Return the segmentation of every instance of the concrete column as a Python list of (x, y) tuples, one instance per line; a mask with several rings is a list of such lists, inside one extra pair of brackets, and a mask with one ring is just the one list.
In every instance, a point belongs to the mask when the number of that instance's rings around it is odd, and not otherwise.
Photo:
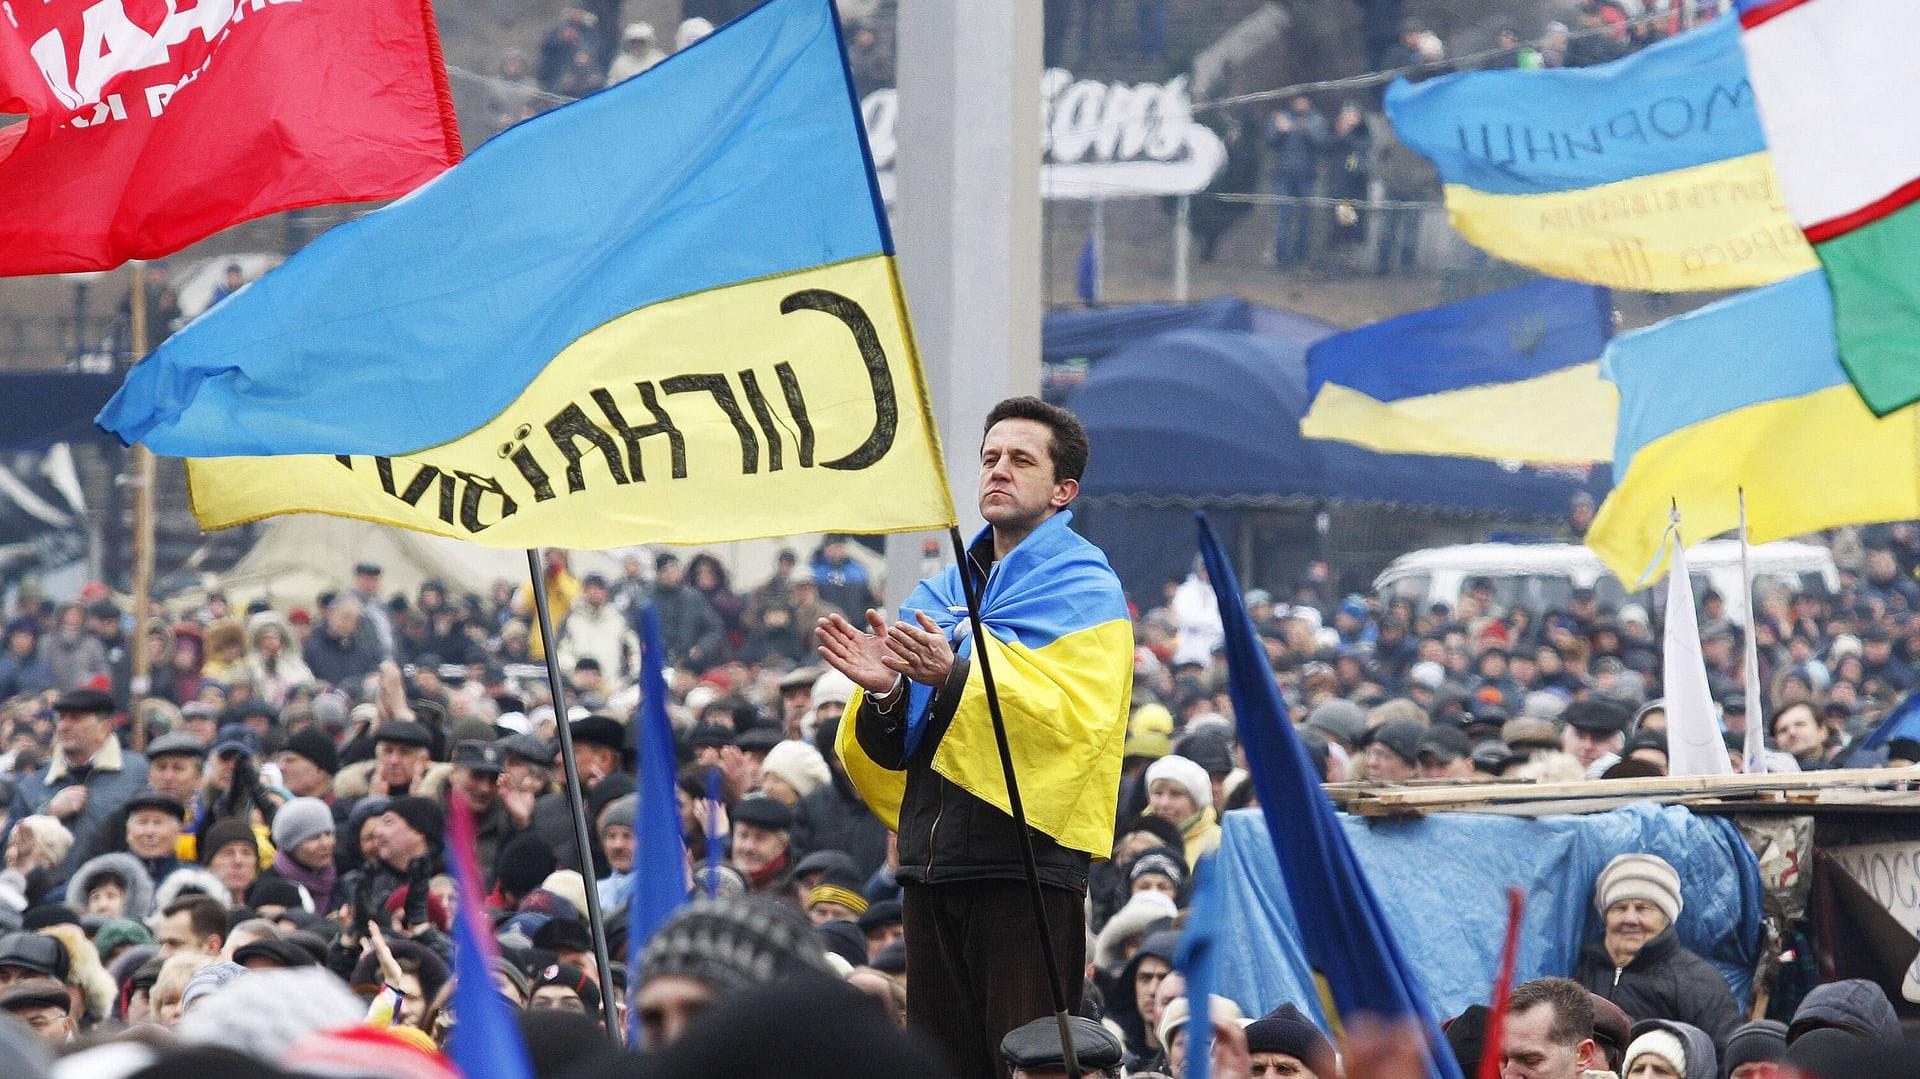
[[(993, 404), (1007, 396), (1038, 393), (1042, 294), (1039, 91), (1043, 30), (1041, 5), (1031, 0), (983, 0), (965, 4), (933, 0), (903, 0), (898, 15), (897, 191), (892, 219), (899, 261), (964, 535), (980, 527), (975, 500), (977, 450), (983, 420)], [(889, 538), (887, 601), (895, 608), (923, 573), (922, 535)]]

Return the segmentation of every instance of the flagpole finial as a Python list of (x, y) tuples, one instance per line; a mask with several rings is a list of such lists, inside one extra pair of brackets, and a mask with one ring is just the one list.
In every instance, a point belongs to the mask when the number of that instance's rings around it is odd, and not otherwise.
[(1670, 523), (1677, 526), (1681, 520), (1681, 516), (1677, 504), (1677, 497), (1673, 497), (1670, 502)]

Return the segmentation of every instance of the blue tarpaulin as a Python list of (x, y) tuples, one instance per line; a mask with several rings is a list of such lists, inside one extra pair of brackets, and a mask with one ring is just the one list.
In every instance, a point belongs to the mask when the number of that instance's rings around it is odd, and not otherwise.
[[(1672, 862), (1682, 880), (1684, 908), (1677, 924), (1682, 943), (1719, 968), (1744, 1006), (1761, 948), (1761, 887), (1756, 859), (1735, 828), (1723, 819), (1647, 804), (1596, 814), (1532, 819), (1480, 814), (1436, 814), (1401, 822), (1342, 816), (1342, 824), (1392, 927), (1436, 1011), (1447, 1017), (1489, 999), (1506, 926), (1505, 888), (1519, 884), (1528, 895), (1515, 981), (1572, 973), (1582, 945), (1600, 936), (1601, 921), (1592, 904), (1592, 882), (1610, 859), (1625, 852), (1650, 852)], [(1290, 1001), (1326, 1024), (1263, 817), (1250, 809), (1227, 814), (1216, 870), (1224, 874), (1226, 921), (1241, 946), (1223, 951), (1216, 991), (1235, 1000), (1250, 1015), (1260, 1015)]]

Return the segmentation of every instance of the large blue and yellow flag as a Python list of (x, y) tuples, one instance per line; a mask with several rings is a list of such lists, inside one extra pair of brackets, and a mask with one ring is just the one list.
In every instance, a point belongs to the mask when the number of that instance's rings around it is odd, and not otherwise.
[(1740, 490), (1744, 489), (1751, 540), (1762, 543), (1837, 526), (1920, 518), (1920, 470), (1915, 467), (1915, 447), (1920, 445), (1920, 405), (1875, 418), (1839, 364), (1831, 295), (1822, 272), (1814, 271), (1766, 288), (1748, 292), (1615, 339), (1603, 361), (1603, 372), (1621, 394), (1612, 491), (1597, 512), (1585, 541), (1624, 582), (1655, 577), (1667, 558), (1663, 539), (1676, 504), (1692, 535), (1702, 539), (1738, 527)]
[[(988, 637), (991, 665), (1028, 824), (1067, 847), (1109, 857), (1132, 682), (1133, 640), (1125, 596), (1102, 551), (1070, 529), (1070, 511), (1050, 517), (993, 566), (980, 597), (980, 615)], [(1010, 806), (979, 665), (975, 664), (945, 730), (934, 731), (933, 688), (912, 682), (907, 707), (906, 756), (914, 757), (929, 734), (937, 739), (930, 764), (940, 775), (1005, 813)], [(920, 584), (902, 606), (901, 617), (910, 621), (924, 611), (948, 636), (960, 657), (971, 657), (975, 650), (959, 568), (953, 566)], [(843, 764), (869, 806), (889, 828), (896, 828), (906, 783), (906, 771), (882, 766), (860, 747), (853, 721), (840, 726), (836, 745)], [(857, 712), (864, 696), (858, 691), (848, 705), (849, 716)]]
[(1442, 1039), (1426, 992), (1401, 948), (1360, 865), (1293, 724), (1273, 678), (1269, 659), (1244, 606), (1232, 566), (1205, 513), (1196, 513), (1200, 553), (1213, 585), (1223, 626), (1231, 696), (1239, 738), (1298, 925), (1300, 938), (1325, 999), (1325, 1010), (1336, 1024), (1366, 1013), (1377, 1019), (1413, 1023), (1425, 1031), (1421, 1052), (1429, 1079), (1461, 1079), (1457, 1062)]
[(1498, 257), (1559, 277), (1647, 291), (1719, 290), (1768, 284), (1815, 267), (1816, 259), (1785, 208), (1759, 122), (1735, 19), (1718, 19), (1625, 58), (1591, 68), (1462, 73), (1413, 84), (1399, 80), (1387, 92), (1386, 109), (1399, 138), (1433, 160), (1444, 182), (1450, 219), (1467, 239)]
[(190, 324), (135, 369), (99, 421), (113, 433), (190, 462), (195, 514), (210, 529), (295, 510), (357, 517), (502, 547), (604, 547), (637, 541), (686, 543), (825, 530), (882, 531), (943, 527), (954, 518), (855, 100), (830, 0), (773, 0), (640, 76), (512, 128), (392, 207), (332, 230), (276, 270)]
[(1604, 287), (1543, 279), (1330, 336), (1310, 347), (1307, 359), (1309, 410), (1300, 423), (1302, 436), (1350, 443), (1383, 453), (1441, 455), (1541, 463), (1589, 463), (1611, 459), (1616, 393), (1599, 378), (1599, 358), (1612, 331), (1611, 294)]

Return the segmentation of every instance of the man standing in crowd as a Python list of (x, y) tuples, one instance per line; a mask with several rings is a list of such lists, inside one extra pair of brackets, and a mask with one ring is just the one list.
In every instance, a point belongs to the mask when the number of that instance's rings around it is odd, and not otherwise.
[(965, 1075), (1007, 1074), (999, 1046), (1006, 1033), (1053, 1010), (1022, 867), (1022, 837), (1009, 814), (973, 640), (967, 629), (961, 571), (982, 583), (982, 617), (1014, 758), (1030, 766), (1019, 776), (1055, 954), (1066, 984), (1056, 988), (1070, 1005), (1080, 999), (1086, 940), (1084, 908), (1091, 854), (1110, 850), (1126, 721), (1132, 638), (1123, 594), (1103, 555), (1067, 527), (1089, 451), (1086, 434), (1071, 413), (1033, 398), (1014, 398), (997, 404), (987, 418), (980, 456), (978, 507), (988, 525), (967, 550), (967, 563), (921, 585), (903, 608), (916, 616), (891, 625), (869, 608), (865, 634), (839, 615), (819, 623), (820, 655), (861, 688), (839, 733), (840, 752), (869, 803), (897, 825), (908, 968), (914, 971), (908, 1021), (937, 1040)]
[[(82, 855), (92, 846), (93, 834), (106, 822), (115, 821), (121, 808), (146, 786), (148, 762), (142, 755), (123, 750), (110, 725), (114, 707), (111, 695), (96, 688), (69, 689), (54, 701), (54, 753), (46, 765), (18, 782), (10, 812), (13, 823), (33, 814), (50, 816), (63, 823), (74, 838), (70, 856)], [(80, 864), (69, 857), (68, 870)]]

